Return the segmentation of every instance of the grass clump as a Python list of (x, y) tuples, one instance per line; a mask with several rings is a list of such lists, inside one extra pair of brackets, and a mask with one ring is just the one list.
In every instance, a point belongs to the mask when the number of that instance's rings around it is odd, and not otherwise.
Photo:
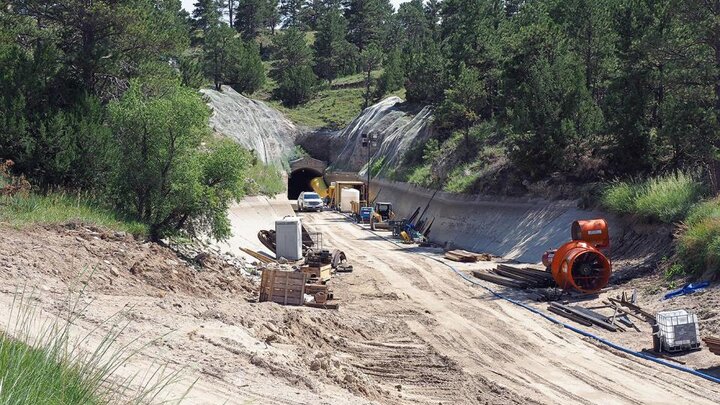
[(636, 181), (630, 182), (617, 182), (612, 184), (606, 189), (602, 199), (602, 205), (611, 211), (619, 214), (636, 216), (646, 220), (670, 223), (683, 219), (690, 209), (702, 197), (702, 186), (691, 175), (680, 172), (657, 177), (640, 182)]
[[(155, 399), (170, 385), (178, 381), (179, 372), (167, 372), (166, 367), (152, 365), (145, 376), (138, 374), (119, 379), (116, 372), (138, 353), (129, 349), (129, 345), (119, 345), (118, 340), (121, 333), (126, 330), (127, 322), (116, 322), (116, 318), (110, 319), (84, 335), (74, 336), (71, 330), (85, 308), (78, 307), (79, 297), (70, 301), (62, 318), (43, 314), (32, 302), (36, 297), (23, 293), (18, 293), (7, 318), (6, 333), (0, 331), (0, 405), (76, 405), (120, 403), (148, 403)], [(108, 332), (100, 332), (100, 343), (91, 342), (90, 337), (104, 326)], [(95, 347), (89, 352), (85, 347)]]
[(716, 277), (720, 274), (720, 199), (716, 198), (699, 204), (691, 210), (678, 235), (678, 246), (677, 253), (679, 261), (689, 272), (699, 276), (708, 273)]
[(114, 212), (95, 202), (93, 198), (82, 193), (50, 192), (45, 194), (31, 193), (24, 195), (20, 194), (0, 197), (0, 222), (5, 222), (15, 226), (24, 226), (34, 224), (61, 224), (76, 221), (125, 232), (138, 237), (145, 237), (148, 233), (147, 225), (139, 222), (123, 218)]

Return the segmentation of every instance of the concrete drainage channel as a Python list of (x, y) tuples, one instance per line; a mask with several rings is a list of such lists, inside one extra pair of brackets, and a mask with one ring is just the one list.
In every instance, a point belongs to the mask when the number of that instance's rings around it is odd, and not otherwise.
[[(619, 345), (601, 337), (568, 324), (554, 317), (548, 315), (531, 306), (503, 295), (475, 280), (448, 263), (432, 255), (421, 252), (409, 252), (416, 254), (421, 255), (439, 263), (449, 268), (457, 275), (466, 281), (482, 288), (494, 296), (511, 303), (542, 317), (548, 321), (561, 326), (585, 337), (590, 338), (602, 344), (635, 357), (651, 361), (676, 370), (691, 374), (715, 383), (720, 383), (720, 379), (709, 374), (687, 367), (671, 363), (655, 357)], [(348, 215), (343, 213), (338, 213), (361, 229), (366, 230), (378, 237), (399, 247), (404, 249), (403, 245), (379, 233), (364, 227), (356, 222), (353, 218)]]

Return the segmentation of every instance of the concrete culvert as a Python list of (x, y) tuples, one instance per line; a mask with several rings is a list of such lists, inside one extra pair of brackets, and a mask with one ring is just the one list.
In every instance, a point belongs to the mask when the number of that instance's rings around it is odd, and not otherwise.
[(288, 193), (287, 195), (289, 200), (296, 200), (302, 192), (309, 191), (314, 191), (310, 182), (315, 178), (322, 176), (322, 173), (314, 169), (308, 168), (302, 168), (292, 171), (288, 178), (288, 188), (287, 186)]

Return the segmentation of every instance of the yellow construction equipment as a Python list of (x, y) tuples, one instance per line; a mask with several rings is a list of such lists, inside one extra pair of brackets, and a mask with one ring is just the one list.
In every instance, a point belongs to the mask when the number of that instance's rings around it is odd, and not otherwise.
[(310, 184), (313, 190), (314, 191), (323, 199), (327, 197), (328, 195), (328, 188), (322, 176), (311, 179)]
[(389, 222), (395, 218), (395, 214), (392, 208), (392, 203), (388, 202), (376, 202), (372, 215), (370, 223), (372, 230), (379, 229), (391, 229)]

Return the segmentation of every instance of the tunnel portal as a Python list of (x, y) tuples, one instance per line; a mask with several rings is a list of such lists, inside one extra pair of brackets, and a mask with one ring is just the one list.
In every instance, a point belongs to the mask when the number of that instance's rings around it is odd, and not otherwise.
[(323, 175), (322, 173), (314, 169), (308, 168), (302, 168), (293, 171), (288, 178), (288, 199), (293, 200), (297, 199), (301, 192), (310, 191), (314, 191), (310, 183), (312, 179)]
[(311, 180), (318, 177), (322, 177), (328, 165), (323, 161), (307, 156), (302, 158), (297, 159), (290, 162), (290, 173), (288, 177), (287, 192), (288, 199), (293, 200), (297, 199), (301, 192), (308, 191), (314, 191), (311, 185)]

